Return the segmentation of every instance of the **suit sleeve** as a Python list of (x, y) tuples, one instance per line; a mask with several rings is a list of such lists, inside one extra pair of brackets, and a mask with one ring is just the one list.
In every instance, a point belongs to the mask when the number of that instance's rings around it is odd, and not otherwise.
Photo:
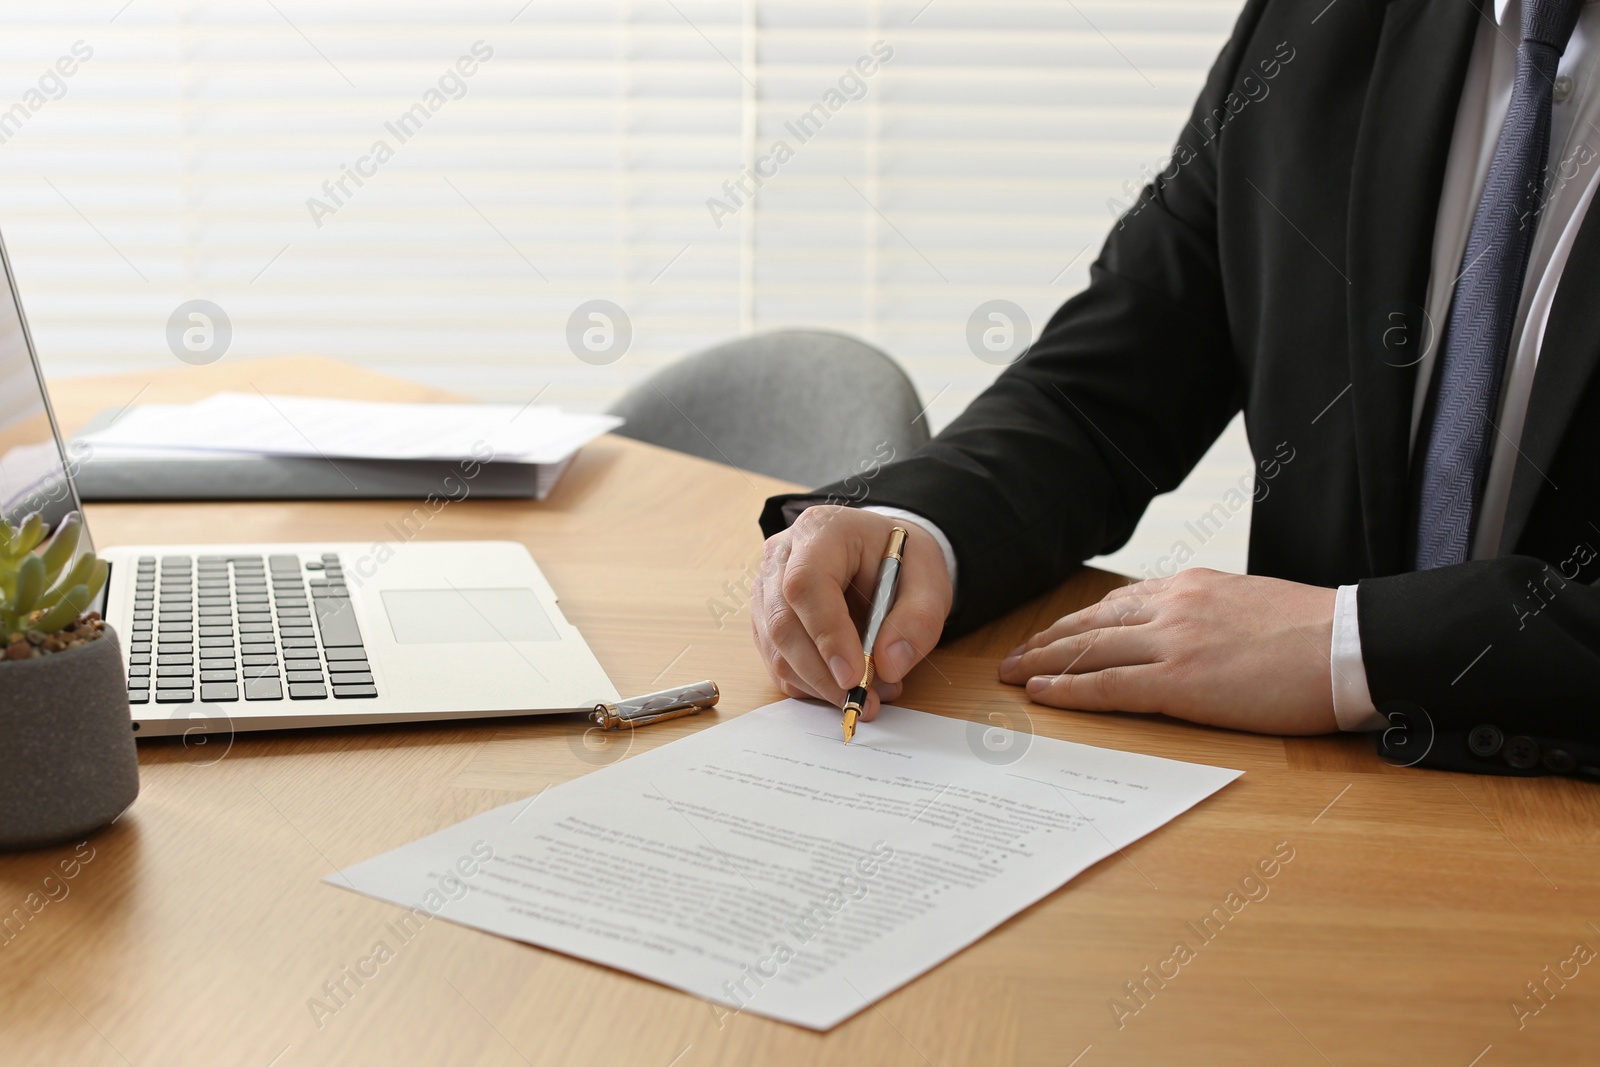
[(1421, 707), (1439, 731), (1466, 731), (1480, 723), (1513, 723), (1519, 732), (1600, 743), (1600, 716), (1595, 709), (1595, 695), (1600, 693), (1600, 587), (1563, 576), (1580, 572), (1575, 560), (1552, 564), (1527, 556), (1511, 556), (1431, 570), (1363, 580), (1359, 583), (1358, 608), (1361, 643), (1371, 696), (1380, 713), (1403, 703)]
[[(1194, 151), (1184, 147), (1113, 228), (1090, 272), (1090, 285), (1055, 312), (1034, 345), (931, 442), (875, 476), (769, 502), (761, 521), (767, 537), (788, 525), (793, 500), (821, 497), (900, 508), (924, 515), (944, 531), (954, 547), (961, 582), (945, 636), (966, 632), (1056, 584), (1089, 558), (1125, 544), (1152, 497), (1176, 488), (1240, 407), (1240, 373), (1232, 351), (1218, 250), (1217, 185), (1220, 138)], [(1191, 120), (1198, 130), (1228, 94), (1266, 0), (1252, 0), (1215, 63)]]

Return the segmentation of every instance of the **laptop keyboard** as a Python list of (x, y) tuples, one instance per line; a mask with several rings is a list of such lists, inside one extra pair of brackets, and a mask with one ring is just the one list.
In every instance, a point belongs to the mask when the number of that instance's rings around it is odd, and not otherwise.
[(175, 555), (138, 558), (128, 672), (129, 699), (132, 704), (176, 704), (373, 698), (378, 696), (338, 555), (331, 552), (303, 562), (298, 555)]

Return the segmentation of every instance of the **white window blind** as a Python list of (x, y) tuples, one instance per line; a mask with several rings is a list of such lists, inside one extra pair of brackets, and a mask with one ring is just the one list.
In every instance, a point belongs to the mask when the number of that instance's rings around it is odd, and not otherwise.
[[(672, 357), (743, 332), (786, 326), (831, 327), (873, 340), (904, 363), (940, 426), (999, 370), (969, 350), (967, 321), (980, 303), (1009, 299), (1038, 327), (1077, 288), (1112, 219), (1106, 204), (1166, 155), (1240, 0), (910, 0), (668, 0), (349, 3), (303, 0), (100, 0), (70, 4), (19, 1), (0, 7), (0, 215), (47, 372), (59, 375), (170, 365), (167, 320), (182, 302), (203, 298), (221, 307), (233, 325), (227, 360), (313, 351), (485, 397), (532, 397), (593, 410)], [(615, 302), (632, 323), (631, 347), (615, 362), (575, 357), (567, 337), (573, 311), (593, 299)], [(780, 163), (769, 156), (780, 140), (793, 152)], [(744, 176), (760, 162), (764, 184)]]

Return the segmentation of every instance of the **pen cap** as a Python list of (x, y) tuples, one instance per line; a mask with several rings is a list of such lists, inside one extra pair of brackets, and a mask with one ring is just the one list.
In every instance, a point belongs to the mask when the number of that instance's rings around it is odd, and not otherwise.
[(667, 717), (711, 707), (717, 703), (720, 693), (715, 681), (707, 680), (684, 686), (671, 688), (608, 704), (597, 704), (591, 718), (603, 727), (612, 728), (622, 725), (643, 725)]

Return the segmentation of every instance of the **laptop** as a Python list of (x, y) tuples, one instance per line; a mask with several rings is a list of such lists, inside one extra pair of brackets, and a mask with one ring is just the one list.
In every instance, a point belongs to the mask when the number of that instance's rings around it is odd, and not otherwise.
[[(396, 501), (389, 522), (374, 519), (370, 541), (112, 546), (96, 550), (110, 567), (99, 610), (119, 637), (127, 668), (132, 730), (147, 736), (437, 720), (579, 711), (619, 696), (579, 632), (561, 613), (558, 597), (525, 547), (516, 542), (415, 541), (414, 501)], [(37, 511), (50, 531), (81, 505), (72, 477), (85, 446), (63, 447), (8, 258), (0, 241), (7, 293), (0, 294), (0, 511), (10, 523)], [(86, 523), (81, 544), (94, 545)]]

